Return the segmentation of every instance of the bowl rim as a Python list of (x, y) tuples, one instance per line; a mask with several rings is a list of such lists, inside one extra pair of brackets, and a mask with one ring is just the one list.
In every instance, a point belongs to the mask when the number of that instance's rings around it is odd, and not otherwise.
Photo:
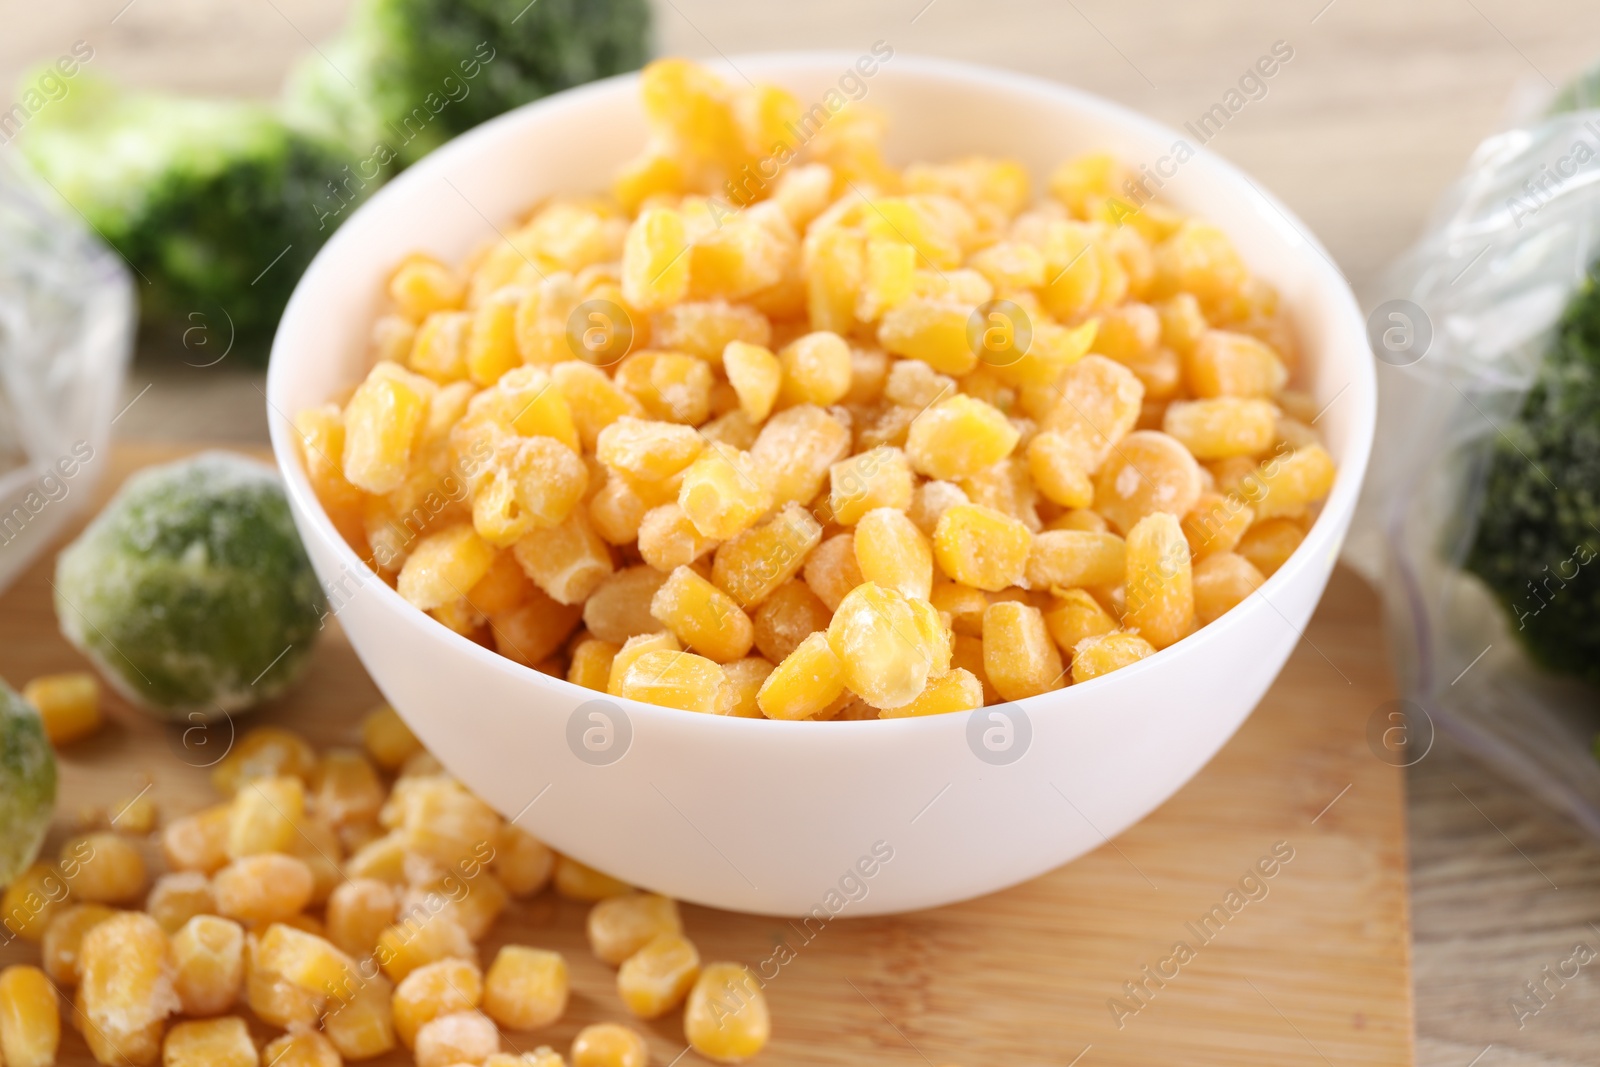
[[(1248, 612), (1269, 610), (1287, 619), (1270, 598), (1293, 583), (1316, 556), (1341, 540), (1359, 493), (1373, 445), (1376, 426), (1376, 372), (1368, 343), (1348, 358), (1351, 379), (1324, 407), (1324, 411), (1349, 391), (1361, 405), (1353, 424), (1346, 456), (1339, 462), (1333, 487), (1301, 544), (1256, 592), (1227, 613), (1154, 654), (1107, 675), (1016, 701), (1005, 701), (958, 714), (858, 720), (784, 720), (707, 715), (598, 692), (523, 665), (457, 633), (413, 607), (380, 578), (373, 589), (387, 613), (402, 618), (409, 627), (423, 626), (481, 667), (510, 674), (537, 689), (553, 686), (553, 693), (609, 701), (625, 709), (629, 717), (693, 728), (769, 732), (782, 730), (889, 731), (888, 737), (937, 732), (999, 707), (1019, 707), (1024, 714), (1051, 701), (1053, 716), (1089, 712), (1105, 687), (1166, 666), (1180, 654), (1202, 654)], [(447, 176), (454, 156), (501, 137), (535, 116), (577, 105), (640, 79), (634, 70), (558, 92), (501, 114), (451, 139), (385, 184), (355, 210), (319, 250), (293, 290), (273, 339), (264, 394), (273, 452), (292, 504), (346, 570), (376, 578), (339, 533), (310, 486), (289, 414), (279, 406), (290, 376), (285, 327), (303, 313), (317, 275), (333, 269), (356, 236), (351, 221), (382, 210), (381, 204), (409, 187)], [(1184, 138), (1176, 129), (1105, 97), (1054, 80), (969, 62), (908, 53), (894, 52), (893, 76), (911, 74), (1042, 97), (1126, 128), (1144, 138), (1169, 143)], [(1342, 320), (1364, 339), (1365, 330), (1358, 304), (1343, 271), (1312, 231), (1282, 202), (1223, 156), (1198, 151), (1205, 165), (1234, 187), (1240, 200), (1255, 207), (1290, 250), (1313, 257), (1314, 284), (1331, 295), (1329, 329)], [(751, 53), (694, 62), (725, 73), (751, 68), (779, 81), (786, 71), (814, 68), (833, 70), (855, 63), (857, 53), (834, 50), (789, 50)]]

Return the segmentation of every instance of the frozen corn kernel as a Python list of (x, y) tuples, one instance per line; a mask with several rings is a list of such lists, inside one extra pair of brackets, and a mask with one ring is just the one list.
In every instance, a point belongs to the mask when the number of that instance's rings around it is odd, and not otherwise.
[[(497, 452), (495, 474), (505, 480), (511, 491), (508, 506), (494, 495), (494, 475), (474, 497), (474, 525), (485, 539), (500, 547), (506, 547), (532, 529), (549, 529), (559, 526), (582, 501), (588, 482), (588, 469), (575, 451), (553, 437), (534, 436), (509, 440)], [(510, 523), (498, 521), (492, 516), (510, 516)], [(491, 511), (509, 506), (509, 510)]]
[(669, 631), (637, 635), (628, 639), (613, 658), (610, 674), (607, 684), (607, 692), (613, 695), (622, 695), (622, 684), (635, 662), (647, 654), (658, 652), (681, 652), (683, 647)]
[(628, 1027), (613, 1022), (588, 1025), (576, 1035), (571, 1048), (571, 1067), (646, 1067), (649, 1059), (648, 1048), (643, 1037)]
[(650, 704), (709, 714), (718, 714), (723, 674), (716, 661), (686, 652), (656, 651), (647, 653), (633, 661), (622, 678), (618, 695)]
[(771, 662), (759, 656), (751, 656), (723, 665), (724, 682), (719, 695), (719, 713), (738, 717), (757, 718), (764, 717), (759, 705), (759, 691), (775, 668)]
[(757, 696), (758, 706), (766, 717), (776, 719), (802, 719), (815, 717), (836, 702), (845, 689), (843, 666), (829, 642), (827, 632), (819, 630), (804, 638), (777, 666), (762, 685)]
[(136, 836), (147, 835), (155, 829), (158, 813), (154, 799), (150, 796), (147, 788), (136, 794), (118, 799), (107, 810), (111, 828), (121, 833)]
[(936, 297), (912, 296), (883, 313), (876, 335), (878, 342), (889, 352), (906, 358), (922, 360), (941, 373), (963, 376), (977, 365), (977, 356), (967, 334), (968, 321), (974, 304)]
[(249, 924), (281, 921), (296, 915), (310, 903), (314, 888), (314, 878), (310, 868), (302, 859), (276, 853), (265, 853), (237, 859), (216, 873), (212, 883), (218, 910), (223, 915)]
[(390, 799), (395, 808), (393, 812), (410, 848), (439, 865), (450, 867), (476, 860), (482, 862), (491, 855), (499, 834), (501, 819), (495, 811), (456, 780), (442, 775), (411, 780), (402, 790), (398, 785)]
[(754, 638), (756, 647), (767, 660), (774, 664), (782, 662), (807, 636), (826, 628), (832, 613), (805, 582), (790, 580), (777, 587), (761, 604), (754, 614)]
[(1020, 520), (1032, 530), (1037, 530), (1041, 525), (1037, 512), (1038, 497), (1024, 459), (1013, 456), (959, 480), (959, 485), (973, 503), (989, 507)]
[(768, 521), (741, 533), (718, 548), (712, 570), (713, 583), (747, 609), (763, 602), (775, 589), (797, 573), (821, 538), (821, 525), (804, 509), (790, 502)]
[(272, 726), (259, 726), (245, 732), (212, 772), (211, 781), (214, 788), (225, 796), (233, 796), (245, 782), (260, 778), (292, 777), (308, 782), (316, 765), (317, 755), (308, 741), (292, 731)]
[(524, 297), (523, 288), (516, 286), (508, 286), (491, 293), (473, 312), (462, 350), (462, 362), (465, 373), (477, 386), (490, 386), (521, 362), (516, 335), (516, 315), (519, 304)]
[(710, 963), (703, 968), (689, 994), (684, 1017), (684, 1031), (692, 1047), (703, 1056), (720, 1063), (738, 1063), (750, 1058), (763, 1048), (770, 1036), (771, 1026), (766, 1000), (753, 974), (743, 965), (735, 963)]
[(849, 391), (852, 369), (850, 349), (846, 341), (836, 333), (824, 330), (806, 334), (787, 345), (777, 354), (782, 370), (779, 402), (786, 406), (801, 404), (813, 404), (825, 407), (840, 400)]
[(707, 443), (691, 427), (645, 419), (621, 418), (601, 431), (594, 451), (606, 467), (643, 482), (662, 482), (691, 465)]
[(569, 991), (568, 969), (564, 958), (557, 952), (516, 945), (505, 945), (500, 950), (484, 979), (483, 1010), (496, 1022), (510, 1029), (535, 1030), (554, 1023), (565, 1012)]
[(1068, 589), (1062, 591), (1045, 612), (1045, 623), (1052, 637), (1062, 651), (1070, 656), (1079, 643), (1088, 638), (1102, 636), (1118, 629), (1118, 622), (1084, 589)]
[(1192, 578), (1196, 617), (1201, 625), (1209, 624), (1240, 603), (1265, 581), (1263, 575), (1248, 559), (1230, 552), (1219, 552), (1210, 555), (1194, 565)]
[(319, 816), (333, 826), (370, 820), (376, 817), (384, 798), (384, 789), (373, 766), (359, 750), (346, 748), (331, 748), (324, 753), (313, 776), (312, 805)]
[(630, 355), (619, 364), (615, 378), (616, 385), (634, 398), (650, 417), (676, 424), (699, 425), (710, 416), (710, 397), (714, 379), (711, 368), (705, 361), (686, 354), (656, 350), (641, 350)]
[(855, 317), (863, 322), (874, 322), (888, 310), (905, 301), (912, 295), (917, 253), (914, 246), (894, 238), (876, 236), (869, 239), (864, 246), (863, 272), (861, 290), (855, 306)]
[(385, 771), (394, 771), (412, 755), (422, 750), (421, 744), (393, 708), (387, 705), (381, 705), (372, 711), (363, 719), (361, 727), (363, 743), (368, 754), (376, 765)]
[[(62, 910), (71, 893), (71, 879), (56, 865), (39, 862), (29, 866), (6, 887), (0, 905), (5, 928), (10, 935), (32, 941), (40, 941), (54, 919)], [(80, 850), (78, 856), (87, 856), (87, 850)]]
[(415, 1044), (415, 1067), (452, 1067), (463, 1064), (480, 1064), (500, 1051), (500, 1035), (491, 1019), (479, 1012), (469, 1010), (440, 1015), (422, 1026), (417, 1034)]
[(325, 938), (284, 923), (270, 924), (254, 950), (257, 965), (300, 987), (336, 999), (357, 979), (354, 961)]
[(1045, 431), (1034, 436), (1026, 447), (1029, 474), (1039, 491), (1050, 501), (1068, 508), (1087, 508), (1094, 502), (1093, 485), (1087, 470), (1083, 451), (1065, 434), (1055, 431)]
[(936, 610), (950, 617), (953, 633), (981, 637), (982, 617), (990, 601), (988, 596), (977, 588), (941, 578), (935, 581), (929, 600)]
[(1289, 376), (1281, 360), (1270, 347), (1248, 335), (1212, 330), (1202, 335), (1184, 361), (1185, 378), (1196, 396), (1204, 398), (1232, 397), (1243, 398), (1270, 397), (1282, 390)]
[(1155, 512), (1141, 519), (1129, 533), (1126, 545), (1126, 610), (1123, 617), (1124, 624), (1158, 649), (1165, 648), (1188, 634), (1195, 622), (1195, 606), (1190, 553), (1177, 518), (1165, 512)]
[(934, 558), (945, 575), (962, 584), (989, 591), (998, 591), (1020, 583), (1024, 578), (1034, 535), (1023, 522), (990, 508), (975, 504), (962, 504), (946, 509), (936, 526), (933, 541)]
[(163, 1067), (258, 1067), (260, 1060), (244, 1020), (236, 1016), (199, 1021), (187, 1021), (176, 1024), (166, 1036), (162, 1057)]
[(699, 973), (700, 958), (695, 946), (678, 932), (665, 932), (656, 935), (621, 963), (617, 979), (618, 992), (628, 1010), (640, 1018), (654, 1019), (677, 1007), (689, 993)]
[(1066, 438), (1066, 454), (1075, 458), (1077, 465), (1089, 474), (1095, 473), (1117, 445), (1133, 428), (1138, 418), (1145, 388), (1130, 370), (1104, 357), (1089, 355), (1072, 365), (1059, 383), (1059, 396), (1044, 418), (1041, 429), (1060, 433)]
[(924, 482), (914, 490), (911, 505), (908, 512), (909, 516), (922, 532), (932, 537), (944, 512), (954, 505), (972, 503), (965, 492), (959, 485), (951, 482), (934, 480)]
[(921, 410), (905, 405), (890, 404), (869, 409), (863, 413), (866, 417), (856, 429), (855, 444), (858, 451), (866, 451), (883, 446), (903, 448), (909, 433), (910, 426)]
[(262, 1052), (263, 1061), (270, 1067), (342, 1067), (342, 1058), (329, 1040), (323, 1035), (314, 1031), (281, 1035), (267, 1044)]
[(431, 256), (415, 254), (406, 259), (390, 278), (388, 285), (389, 296), (395, 303), (400, 314), (413, 321), (420, 321), (432, 313), (459, 307), (466, 294), (465, 284), (451, 269)]
[(687, 647), (720, 663), (726, 663), (743, 657), (753, 644), (753, 625), (735, 600), (687, 566), (677, 567), (653, 597), (651, 608), (652, 615), (671, 631)]
[(441, 311), (428, 315), (418, 329), (406, 361), (410, 369), (442, 384), (469, 377), (468, 360), (468, 341), (473, 331), (474, 317), (470, 312)]
[(1233, 551), (1254, 520), (1254, 511), (1240, 497), (1207, 491), (1202, 493), (1195, 505), (1182, 519), (1182, 528), (1192, 554), (1197, 561), (1213, 553)]
[(621, 646), (615, 643), (589, 637), (578, 642), (572, 649), (567, 674), (567, 681), (600, 692), (606, 692), (613, 661)]
[(425, 536), (417, 544), (402, 566), (397, 587), (400, 595), (422, 611), (438, 608), (462, 598), (487, 572), (494, 556), (494, 548), (481, 538), (470, 523), (459, 523)]
[[(937, 616), (926, 601), (911, 601), (898, 592), (868, 582), (851, 591), (842, 601), (827, 630), (827, 641), (840, 665), (840, 672), (848, 688), (876, 708), (898, 707), (911, 702), (923, 691), (929, 678), (943, 672), (949, 661), (948, 634), (938, 626)], [(926, 616), (933, 613), (932, 626)]]
[(1179, 441), (1199, 460), (1210, 460), (1261, 453), (1271, 446), (1276, 430), (1277, 408), (1267, 400), (1220, 397), (1214, 399), (1172, 403), (1166, 409), (1162, 427), (1165, 432)]
[(1095, 482), (1095, 509), (1119, 532), (1126, 534), (1142, 519), (1157, 512), (1180, 516), (1188, 513), (1198, 500), (1202, 489), (1201, 470), (1191, 454), (1175, 439), (1161, 432), (1140, 430), (1126, 435), (1101, 468)]
[(295, 1031), (309, 1030), (317, 1027), (327, 1005), (326, 998), (287, 981), (280, 976), (258, 965), (254, 958), (255, 936), (246, 934), (244, 997), (246, 1005), (255, 1016), (269, 1025)]
[(396, 920), (398, 901), (392, 888), (384, 882), (369, 878), (352, 878), (334, 888), (327, 901), (325, 922), (329, 941), (354, 959), (364, 959), (373, 951), (381, 934)]
[(664, 934), (682, 934), (682, 925), (676, 902), (670, 898), (651, 893), (631, 893), (600, 901), (591, 908), (587, 921), (587, 934), (592, 951), (601, 961), (618, 966), (657, 936)]
[(820, 218), (806, 239), (807, 260), (805, 273), (806, 303), (811, 325), (847, 335), (856, 320), (854, 313), (864, 281), (865, 265), (865, 238), (853, 229), (824, 225)]
[(390, 492), (403, 483), (410, 465), (413, 447), (427, 412), (428, 397), (409, 382), (393, 375), (374, 372), (360, 385), (352, 396), (344, 412), (344, 448), (341, 460), (344, 476), (353, 485), (367, 492), (378, 494)]
[(1113, 632), (1104, 635), (1085, 638), (1073, 649), (1071, 673), (1074, 684), (1080, 684), (1116, 670), (1154, 654), (1156, 650), (1150, 643), (1135, 633)]
[(655, 311), (680, 302), (688, 293), (690, 270), (688, 239), (682, 215), (668, 208), (656, 207), (642, 210), (628, 230), (622, 258), (622, 283), (624, 299), (629, 306), (644, 311)]
[(771, 412), (783, 381), (783, 367), (778, 357), (763, 345), (732, 340), (720, 356), (729, 381), (735, 390), (742, 410), (755, 423), (763, 422)]
[(827, 477), (830, 466), (847, 454), (852, 440), (849, 429), (819, 406), (803, 404), (776, 413), (766, 422), (750, 452), (764, 485), (770, 487), (773, 505), (791, 502), (806, 504), (816, 497)]
[(391, 1006), (393, 986), (382, 974), (356, 977), (343, 991), (343, 995), (334, 997), (322, 1021), (323, 1031), (340, 1054), (347, 1060), (364, 1060), (379, 1056), (395, 1047), (396, 1041)]
[(861, 517), (854, 534), (854, 547), (857, 563), (864, 580), (897, 591), (905, 597), (926, 600), (930, 595), (933, 579), (933, 553), (928, 540), (904, 512), (888, 507), (881, 507), (869, 511)]
[(1256, 484), (1252, 487), (1248, 497), (1258, 520), (1298, 516), (1313, 503), (1325, 498), (1333, 486), (1336, 469), (1331, 457), (1320, 445), (1312, 444), (1295, 450), (1286, 456), (1276, 456), (1264, 462), (1258, 470)]
[(226, 847), (228, 855), (234, 859), (270, 852), (292, 852), (298, 830), (298, 825), (305, 813), (304, 784), (296, 777), (254, 778), (243, 784), (233, 800)]
[(583, 448), (592, 452), (595, 448), (600, 434), (607, 427), (624, 417), (642, 418), (645, 410), (632, 396), (617, 387), (604, 372), (581, 361), (565, 361), (550, 368), (551, 382), (565, 399)]
[(1265, 577), (1270, 577), (1285, 563), (1305, 538), (1305, 530), (1297, 524), (1285, 519), (1266, 519), (1255, 524), (1241, 537), (1234, 551), (1247, 560)]
[(894, 404), (908, 406), (921, 411), (956, 392), (957, 384), (954, 379), (937, 372), (924, 361), (913, 359), (900, 359), (889, 368), (883, 395)]
[(646, 502), (636, 486), (625, 477), (612, 472), (608, 474), (600, 488), (588, 502), (588, 512), (595, 530), (611, 545), (625, 545), (635, 540), (644, 514), (652, 505)]
[(652, 343), (660, 348), (689, 353), (715, 366), (723, 360), (725, 349), (732, 344), (766, 346), (771, 340), (771, 327), (766, 317), (753, 308), (720, 300), (680, 302), (657, 313), (651, 318), (650, 333)]
[(508, 825), (502, 830), (501, 843), (493, 862), (493, 868), (501, 883), (514, 898), (528, 897), (542, 889), (550, 879), (554, 863), (554, 853), (538, 839), (517, 827)]
[(209, 878), (202, 872), (188, 871), (164, 874), (157, 878), (150, 892), (145, 909), (169, 935), (174, 934), (195, 915), (214, 914), (216, 906)]
[(77, 741), (97, 731), (102, 721), (98, 683), (93, 675), (85, 672), (76, 672), (43, 676), (33, 679), (24, 688), (21, 696), (38, 711), (50, 742), (57, 747)]
[[(404, 864), (408, 848), (404, 834), (398, 830), (376, 837), (357, 848), (345, 863), (345, 874), (352, 879), (373, 879), (390, 884), (401, 884), (405, 882)], [(419, 758), (431, 758), (425, 753), (420, 753)]]
[(144, 892), (147, 881), (146, 863), (138, 849), (122, 837), (113, 833), (103, 832), (73, 838), (64, 843), (58, 856), (60, 873), (70, 885), (73, 896), (79, 900), (94, 903), (124, 903), (136, 899)]
[(728, 540), (752, 526), (773, 504), (773, 494), (763, 482), (760, 469), (751, 454), (720, 444), (711, 446), (685, 470), (678, 502), (694, 527), (704, 536), (720, 541)]
[(1058, 649), (1050, 635), (1042, 611), (1029, 605), (1013, 601), (1003, 601), (989, 605), (983, 619), (983, 643), (985, 672), (989, 681), (1005, 701), (1019, 700), (1059, 688), (1064, 684), (1065, 674)]
[(989, 467), (1008, 456), (1019, 440), (1019, 433), (999, 410), (984, 402), (965, 395), (956, 395), (939, 402), (921, 413), (912, 423), (906, 444), (906, 454), (913, 468), (931, 478), (953, 480)]
[(584, 864), (568, 856), (557, 854), (552, 878), (556, 892), (567, 899), (592, 902), (627, 893), (633, 889), (628, 884)]
[(912, 717), (972, 710), (984, 704), (983, 684), (970, 672), (958, 667), (929, 682), (923, 693), (910, 703), (901, 707), (884, 709), (878, 715), (882, 718)]
[(1182, 291), (1194, 294), (1203, 307), (1213, 308), (1235, 297), (1249, 275), (1228, 237), (1214, 225), (1196, 220), (1187, 220), (1174, 232), (1155, 247), (1156, 275), (1152, 283), (1152, 291), (1159, 297)]
[(583, 603), (614, 570), (610, 549), (595, 531), (585, 514), (581, 510), (571, 513), (560, 525), (524, 536), (512, 547), (515, 559), (530, 579), (544, 592), (559, 604), (570, 605)]
[(125, 911), (93, 927), (84, 938), (81, 950), (82, 976), (77, 995), (78, 1017), (91, 1052), (99, 1063), (150, 1067), (158, 1061), (167, 1017), (181, 1008), (173, 983), (173, 960), (168, 940), (153, 918)]
[(576, 605), (560, 605), (541, 590), (535, 589), (527, 601), (510, 611), (490, 616), (489, 623), (496, 650), (502, 655), (526, 666), (536, 666), (560, 649), (581, 621), (583, 609)]
[(43, 933), (40, 953), (44, 968), (52, 980), (64, 988), (71, 988), (77, 985), (81, 976), (81, 947), (83, 938), (91, 928), (118, 913), (113, 908), (97, 904), (80, 904), (67, 906), (53, 915)]
[(970, 266), (984, 275), (998, 290), (1007, 291), (1040, 287), (1048, 280), (1045, 275), (1045, 261), (1040, 251), (1032, 245), (1018, 241), (1003, 241), (973, 254), (968, 261)]
[(60, 1040), (60, 1009), (55, 990), (44, 971), (29, 965), (11, 965), (0, 972), (0, 1052), (8, 1067), (53, 1067)]
[(873, 508), (891, 508), (904, 512), (911, 506), (914, 478), (904, 451), (891, 447), (879, 447), (865, 451), (830, 466), (830, 505), (834, 521), (842, 525), (852, 525)]
[(163, 857), (168, 865), (177, 870), (196, 870), (211, 873), (228, 863), (226, 848), (228, 832), (231, 819), (231, 805), (214, 806), (170, 822), (162, 831), (161, 844)]
[(730, 299), (752, 298), (782, 282), (793, 267), (798, 244), (797, 237), (780, 212), (764, 212), (758, 204), (740, 216), (723, 220), (722, 226), (696, 233), (689, 255), (690, 296), (696, 299), (719, 297)]
[(717, 541), (700, 534), (683, 510), (675, 501), (647, 511), (640, 523), (637, 535), (639, 552), (649, 565), (663, 572), (671, 572), (674, 568), (690, 564), (716, 547)]
[(430, 912), (424, 908), (403, 914), (380, 935), (373, 957), (391, 981), (402, 981), (413, 971), (426, 964), (449, 958), (476, 960), (476, 950), (466, 930), (446, 911)]
[(1043, 531), (1034, 537), (1025, 575), (1030, 588), (1041, 590), (1115, 585), (1123, 581), (1125, 570), (1124, 545), (1123, 539), (1112, 534), (1066, 530)]
[(480, 1008), (483, 992), (483, 976), (477, 965), (469, 961), (456, 959), (445, 959), (420, 967), (409, 974), (395, 987), (391, 999), (393, 1025), (399, 1041), (407, 1048), (415, 1048), (417, 1035), (423, 1026), (441, 1016)]

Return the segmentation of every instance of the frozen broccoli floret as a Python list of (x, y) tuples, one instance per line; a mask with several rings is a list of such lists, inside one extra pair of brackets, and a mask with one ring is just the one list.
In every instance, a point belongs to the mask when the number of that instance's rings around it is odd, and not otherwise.
[(1600, 284), (1600, 264), (1596, 264), (1568, 307), (1517, 422), (1503, 426), (1484, 483), (1476, 539), (1466, 562), (1467, 568), (1482, 578), (1506, 607), (1512, 629), (1534, 660), (1550, 670), (1600, 684), (1600, 533)]
[(306, 667), (327, 603), (296, 533), (279, 477), (271, 468), (231, 453), (213, 452), (136, 474), (56, 562), (56, 610), (64, 635), (95, 662), (125, 696), (170, 718), (214, 717), (250, 706), (283, 692)]
[(334, 227), (326, 217), (368, 192), (355, 183), (339, 185), (351, 160), (335, 142), (292, 128), (265, 104), (124, 93), (83, 78), (70, 96), (41, 113), (17, 140), (30, 162), (134, 268), (145, 323), (186, 338), (194, 361), (219, 359), (230, 341), (237, 358), (263, 363), (275, 326), (298, 278)]
[(290, 81), (289, 110), (295, 121), (339, 138), (364, 161), (363, 176), (380, 174), (390, 159), (411, 163), (454, 135), (531, 100), (599, 78), (639, 68), (648, 56), (651, 11), (644, 0), (375, 0), (362, 0), (345, 35), (318, 56), (307, 56)]
[(54, 754), (37, 711), (0, 680), (0, 885), (10, 884), (36, 857), (53, 813), (56, 796), (57, 772)]

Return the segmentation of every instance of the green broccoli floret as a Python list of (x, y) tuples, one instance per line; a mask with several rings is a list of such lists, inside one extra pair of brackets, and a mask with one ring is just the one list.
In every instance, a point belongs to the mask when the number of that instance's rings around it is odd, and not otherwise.
[(366, 190), (333, 186), (351, 160), (334, 142), (291, 128), (266, 105), (126, 93), (83, 79), (69, 97), (40, 114), (17, 141), (31, 163), (135, 269), (145, 323), (183, 335), (192, 363), (219, 359), (231, 339), (233, 352), (249, 361), (262, 363), (279, 317), (300, 274), (334, 228), (345, 199), (359, 197)]
[(362, 0), (345, 35), (317, 56), (308, 56), (290, 80), (287, 111), (297, 123), (341, 139), (365, 163), (364, 178), (381, 172), (390, 158), (409, 164), (455, 135), (515, 107), (554, 92), (640, 67), (649, 54), (650, 10), (643, 0)]
[(35, 858), (43, 841), (54, 810), (57, 787), (57, 768), (53, 751), (37, 711), (0, 679), (0, 884), (10, 884)]
[(1476, 540), (1466, 560), (1466, 568), (1481, 577), (1511, 614), (1510, 625), (1533, 659), (1549, 670), (1600, 684), (1600, 527), (1600, 265), (1596, 264), (1568, 307), (1517, 422), (1505, 426), (1490, 460), (1483, 491)]
[(58, 555), (55, 582), (57, 614), (64, 636), (93, 660), (122, 694), (170, 720), (205, 719), (247, 708), (280, 694), (301, 675), (322, 627), (328, 604), (298, 537), (280, 479), (273, 469), (232, 453), (210, 452), (176, 463), (146, 469), (131, 477), (80, 537)]

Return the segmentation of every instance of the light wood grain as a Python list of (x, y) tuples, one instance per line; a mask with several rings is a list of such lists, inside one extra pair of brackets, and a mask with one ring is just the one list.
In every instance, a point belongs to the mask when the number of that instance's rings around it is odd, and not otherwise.
[[(1411, 1012), (1400, 773), (1373, 758), (1365, 742), (1366, 719), (1391, 693), (1373, 627), (1374, 601), (1361, 582), (1341, 571), (1287, 670), (1243, 729), (1208, 767), (1153, 816), (1089, 856), (1023, 886), (967, 904), (892, 918), (838, 919), (806, 940), (796, 928), (776, 920), (687, 907), (685, 924), (705, 956), (759, 964), (784, 940), (795, 952), (766, 990), (775, 1018), (774, 1040), (760, 1063), (838, 1065), (871, 1063), (1054, 1064), (1114, 1065), (1410, 1065)], [(50, 847), (74, 830), (80, 807), (107, 808), (153, 783), (150, 794), (169, 818), (214, 801), (200, 758), (180, 757), (179, 728), (160, 726), (113, 696), (108, 729), (62, 753), (61, 804)], [(547, 1042), (564, 1050), (581, 1024), (624, 1017), (610, 970), (593, 959), (582, 942), (584, 907), (546, 894), (516, 907), (498, 924), (487, 945), (511, 941), (558, 948), (571, 963), (576, 996), (564, 1020), (538, 1035), (509, 1035), (519, 1049)], [(270, 722), (301, 730), (319, 745), (355, 742), (358, 718), (378, 697), (342, 635), (332, 631), (297, 689), (236, 726)], [(56, 633), (46, 559), (34, 566), (0, 602), (0, 674), (18, 684), (38, 673), (82, 668), (82, 660)], [(1278, 869), (1206, 944), (1191, 927), (1215, 906), (1236, 907), (1227, 895), (1274, 847), (1293, 856)], [(1140, 1007), (1123, 989), (1172, 952), (1182, 940), (1196, 955)], [(647, 1027), (655, 1062), (667, 1064), (685, 1048), (676, 1018)], [(170, 451), (146, 446), (119, 450), (111, 480)], [(61, 1063), (73, 1067), (90, 1064), (78, 1035), (70, 1034)], [(0, 964), (32, 959), (36, 949), (18, 942), (0, 951)], [(1116, 1026), (1108, 1002), (1115, 996), (1140, 1009)], [(219, 747), (232, 731), (225, 722), (210, 734)], [(398, 1054), (374, 1063), (406, 1063)]]

